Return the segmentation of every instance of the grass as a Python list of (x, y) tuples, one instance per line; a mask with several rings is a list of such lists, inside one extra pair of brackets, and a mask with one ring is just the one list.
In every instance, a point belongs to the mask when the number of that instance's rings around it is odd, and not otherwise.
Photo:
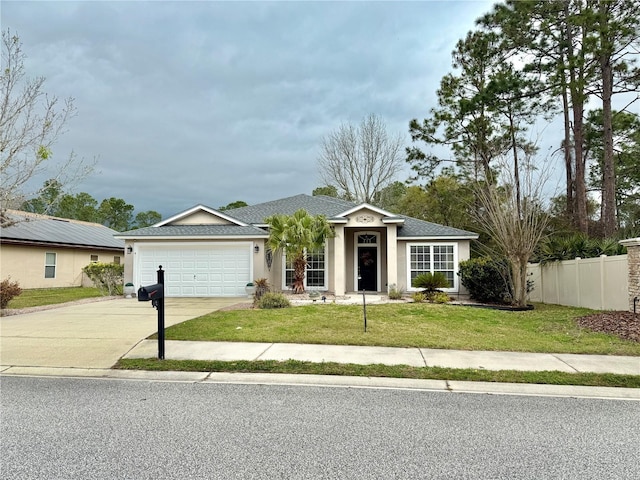
[(103, 296), (97, 288), (68, 287), (62, 288), (34, 289), (24, 289), (21, 294), (10, 301), (8, 305), (8, 309), (18, 309), (63, 303), (82, 299)]
[(237, 361), (233, 362), (213, 361), (141, 359), (121, 359), (114, 368), (121, 369), (164, 371), (241, 372), (332, 375), (424, 379), (520, 383), (614, 387), (640, 388), (640, 376), (611, 374), (587, 373), (569, 373), (553, 371), (538, 372), (505, 370), (497, 371), (470, 369), (458, 369), (435, 367), (414, 367), (403, 365), (390, 366), (384, 365), (368, 365), (342, 364), (330, 362), (320, 363), (306, 362), (291, 360), (283, 362), (273, 361)]
[(577, 326), (573, 319), (595, 311), (586, 309), (539, 304), (532, 311), (512, 312), (452, 305), (408, 304), (367, 305), (367, 333), (363, 331), (363, 311), (361, 306), (351, 305), (319, 304), (274, 310), (241, 310), (219, 311), (166, 328), (166, 340), (227, 341), (387, 346), (466, 350), (479, 350), (620, 355), (640, 356), (640, 344), (610, 335), (587, 331)]

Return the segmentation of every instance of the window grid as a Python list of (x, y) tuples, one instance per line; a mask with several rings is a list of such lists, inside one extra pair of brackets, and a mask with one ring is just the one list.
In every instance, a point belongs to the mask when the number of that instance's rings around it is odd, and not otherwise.
[(55, 278), (56, 268), (56, 253), (45, 253), (45, 273), (44, 278)]
[(372, 234), (361, 234), (363, 235), (358, 235), (358, 244), (376, 244), (377, 242), (377, 236)]
[(308, 256), (306, 274), (306, 285), (310, 287), (325, 287), (325, 255), (324, 250), (321, 251), (313, 252)]
[[(321, 288), (326, 286), (326, 269), (325, 252), (323, 248), (322, 250), (308, 254), (307, 259), (307, 265), (305, 269), (305, 278), (304, 282), (306, 287)], [(285, 257), (285, 276), (284, 281), (287, 288), (291, 286), (294, 280), (294, 268), (292, 260), (288, 257)]]
[(454, 245), (410, 245), (410, 278), (411, 283), (415, 277), (421, 274), (439, 272), (444, 274), (449, 283), (449, 288), (454, 288), (455, 270)]

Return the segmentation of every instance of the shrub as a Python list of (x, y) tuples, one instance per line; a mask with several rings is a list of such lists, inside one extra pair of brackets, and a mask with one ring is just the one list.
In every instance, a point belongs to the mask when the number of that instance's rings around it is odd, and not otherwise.
[(253, 296), (253, 302), (255, 306), (258, 303), (262, 296), (270, 291), (270, 287), (266, 278), (261, 278), (253, 281), (253, 285), (255, 289)]
[(124, 265), (112, 263), (95, 262), (88, 265), (83, 268), (84, 273), (91, 279), (96, 287), (100, 290), (103, 295), (117, 295), (122, 293), (122, 289), (124, 270)]
[(416, 303), (424, 303), (427, 299), (427, 295), (421, 292), (413, 292), (411, 296), (412, 300)]
[(507, 279), (509, 274), (509, 267), (507, 262), (493, 259), (486, 257), (467, 260), (460, 263), (459, 275), (462, 283), (468, 290), (472, 298), (481, 302), (492, 303), (505, 303), (508, 299), (512, 297)]
[(447, 278), (445, 274), (441, 272), (436, 272), (432, 273), (428, 272), (417, 276), (412, 280), (412, 286), (416, 288), (422, 288), (426, 292), (432, 292), (437, 290), (440, 288), (447, 288), (450, 286)]
[(393, 284), (389, 286), (388, 293), (388, 298), (392, 300), (401, 300), (403, 296), (403, 292), (402, 289), (398, 289), (395, 284)]
[(14, 298), (18, 296), (23, 292), (17, 281), (10, 281), (10, 277), (1, 281), (0, 284), (0, 309), (4, 309), (7, 308), (9, 302)]
[(434, 303), (441, 304), (447, 303), (451, 300), (450, 299), (449, 295), (443, 292), (434, 292), (431, 296), (430, 301)]
[(274, 292), (268, 292), (263, 294), (256, 304), (257, 308), (264, 309), (270, 309), (283, 308), (290, 307), (290, 302), (283, 294)]

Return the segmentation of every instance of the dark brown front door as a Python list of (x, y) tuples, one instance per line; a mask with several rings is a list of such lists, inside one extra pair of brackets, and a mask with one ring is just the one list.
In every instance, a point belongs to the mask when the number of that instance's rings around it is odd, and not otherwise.
[(358, 262), (358, 290), (374, 291), (375, 292), (378, 290), (377, 285), (377, 247), (368, 247), (360, 246), (357, 248)]

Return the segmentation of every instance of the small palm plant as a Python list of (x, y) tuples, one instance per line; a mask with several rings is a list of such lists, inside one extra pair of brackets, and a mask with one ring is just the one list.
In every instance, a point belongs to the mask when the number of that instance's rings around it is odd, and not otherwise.
[(447, 288), (450, 286), (447, 278), (445, 274), (441, 272), (435, 272), (433, 273), (429, 272), (416, 276), (412, 281), (412, 286), (415, 288), (420, 288), (424, 290), (423, 294), (437, 291), (441, 288)]
[(254, 297), (254, 304), (258, 303), (264, 294), (270, 291), (270, 287), (266, 278), (261, 278), (254, 280), (253, 285), (254, 283), (255, 290), (253, 295)]

